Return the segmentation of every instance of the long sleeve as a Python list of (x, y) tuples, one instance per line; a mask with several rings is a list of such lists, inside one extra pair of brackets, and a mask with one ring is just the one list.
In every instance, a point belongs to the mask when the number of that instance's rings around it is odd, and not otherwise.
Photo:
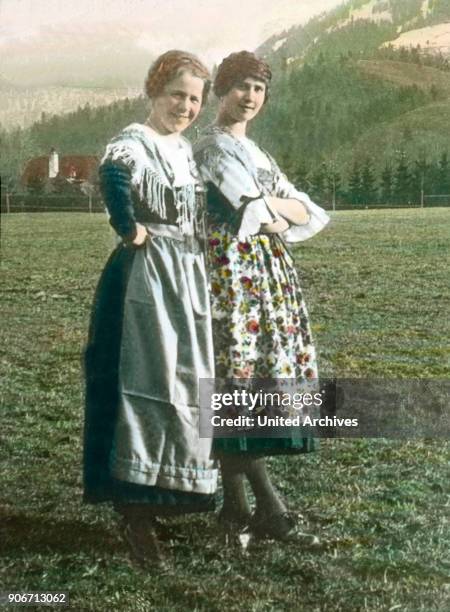
[(319, 232), (329, 223), (330, 219), (326, 211), (314, 203), (306, 193), (298, 191), (288, 180), (284, 174), (280, 173), (276, 188), (276, 196), (282, 198), (289, 198), (299, 200), (306, 208), (309, 214), (309, 220), (306, 224), (300, 225), (293, 225), (287, 230), (283, 234), (284, 239), (288, 242), (297, 242), (306, 240), (312, 237)]
[(240, 239), (244, 240), (247, 236), (257, 234), (260, 230), (262, 224), (274, 222), (279, 216), (270, 208), (261, 192), (261, 189), (248, 169), (233, 153), (214, 143), (197, 150), (195, 156), (202, 178), (206, 184), (213, 184), (220, 192), (234, 209), (239, 212), (240, 223), (238, 234)]
[(100, 187), (102, 195), (110, 216), (110, 223), (116, 232), (125, 240), (129, 241), (134, 239), (136, 235), (136, 222), (134, 214), (131, 193), (131, 172), (125, 165), (113, 162), (109, 160), (105, 160), (99, 169)]

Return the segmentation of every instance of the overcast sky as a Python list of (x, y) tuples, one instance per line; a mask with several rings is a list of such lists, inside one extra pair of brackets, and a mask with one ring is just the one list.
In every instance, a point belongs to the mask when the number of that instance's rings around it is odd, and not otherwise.
[(313, 16), (341, 4), (341, 0), (82, 0), (0, 0), (0, 51), (3, 57), (0, 72), (9, 79), (19, 82), (60, 77), (64, 66), (71, 66), (65, 73), (77, 71), (74, 59), (78, 58), (79, 72), (89, 73), (95, 64), (100, 72), (128, 71), (127, 60), (137, 63), (172, 48), (183, 48), (197, 53), (208, 63), (216, 62), (232, 50), (253, 49), (271, 35), (295, 24), (304, 23)]

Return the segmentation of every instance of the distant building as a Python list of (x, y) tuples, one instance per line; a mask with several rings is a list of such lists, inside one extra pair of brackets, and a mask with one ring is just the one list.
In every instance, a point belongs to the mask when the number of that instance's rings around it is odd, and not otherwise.
[(50, 178), (54, 178), (58, 176), (59, 172), (59, 158), (58, 154), (54, 148), (52, 148), (49, 155), (49, 168), (48, 177)]
[(85, 191), (87, 187), (96, 185), (97, 179), (97, 172), (99, 164), (99, 159), (95, 156), (77, 155), (63, 156), (59, 156), (56, 150), (52, 148), (48, 156), (43, 156), (32, 158), (26, 163), (24, 171), (21, 178), (21, 183), (27, 190), (39, 188), (50, 191), (57, 187), (60, 189), (65, 184), (75, 186), (79, 186), (81, 191)]

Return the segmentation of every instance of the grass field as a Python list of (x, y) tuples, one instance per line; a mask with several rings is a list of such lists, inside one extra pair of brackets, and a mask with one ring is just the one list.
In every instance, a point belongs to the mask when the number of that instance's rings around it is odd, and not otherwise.
[[(450, 608), (450, 500), (448, 482), (449, 442), (440, 440), (324, 440), (320, 452), (301, 458), (276, 458), (270, 462), (280, 490), (305, 517), (304, 531), (320, 537), (314, 546), (307, 538), (287, 544), (260, 543), (243, 552), (222, 547), (212, 517), (204, 516), (178, 520), (180, 537), (175, 545), (175, 571), (166, 575), (146, 574), (131, 567), (125, 547), (118, 537), (111, 509), (81, 505), (82, 380), (80, 362), (94, 287), (114, 240), (102, 215), (74, 214), (10, 215), (2, 218), (2, 268), (1, 391), (2, 395), (0, 533), (0, 591), (70, 591), (71, 608), (78, 611), (271, 611), (345, 612), (368, 611), (405, 612), (447, 612)], [(449, 266), (450, 209), (337, 212), (328, 231), (294, 249), (313, 323), (323, 373), (358, 377), (449, 378)]]

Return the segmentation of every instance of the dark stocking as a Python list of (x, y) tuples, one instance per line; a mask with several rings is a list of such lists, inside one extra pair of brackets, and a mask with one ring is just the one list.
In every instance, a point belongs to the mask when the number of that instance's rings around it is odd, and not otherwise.
[(222, 514), (228, 517), (249, 515), (250, 508), (245, 489), (244, 474), (248, 479), (256, 499), (256, 514), (269, 516), (286, 512), (286, 507), (272, 485), (267, 469), (265, 458), (251, 458), (247, 456), (231, 455), (221, 456), (221, 469), (224, 492), (224, 501)]
[(123, 534), (129, 546), (131, 556), (132, 560), (142, 566), (150, 564), (154, 566), (165, 567), (165, 556), (162, 550), (155, 530), (154, 515), (148, 513), (148, 505), (140, 504), (115, 504), (115, 510), (124, 518), (124, 529)]
[(220, 462), (223, 488), (223, 505), (221, 513), (223, 520), (244, 520), (250, 516), (251, 510), (245, 487), (244, 478), (244, 462), (239, 456), (231, 455), (222, 455)]
[(276, 514), (282, 514), (286, 512), (286, 507), (274, 488), (270, 479), (266, 464), (266, 460), (263, 458), (254, 458), (246, 461), (245, 472), (252, 488), (256, 501), (256, 514), (261, 516), (263, 515), (268, 516)]

